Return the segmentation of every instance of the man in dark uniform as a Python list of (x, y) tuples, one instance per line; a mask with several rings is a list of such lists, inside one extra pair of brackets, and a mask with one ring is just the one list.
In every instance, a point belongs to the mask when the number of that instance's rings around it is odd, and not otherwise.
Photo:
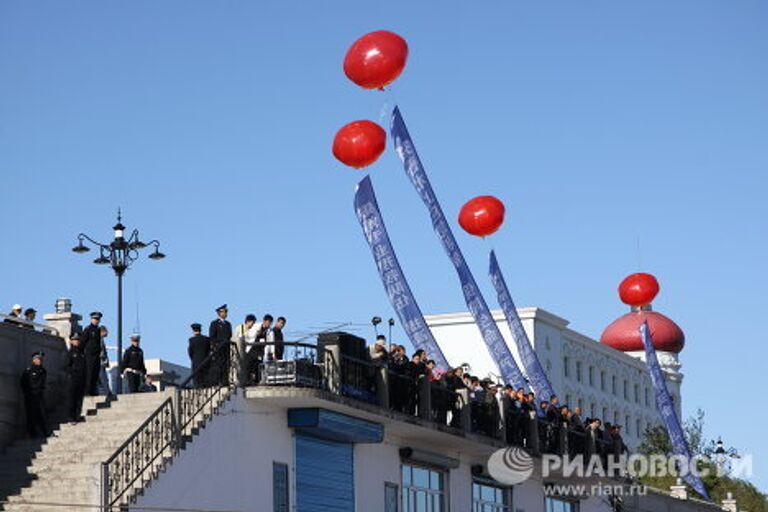
[(32, 357), (32, 364), (23, 373), (21, 379), (21, 386), (24, 397), (26, 411), (28, 432), (31, 438), (44, 438), (51, 434), (48, 427), (44, 393), (46, 387), (47, 373), (43, 365), (43, 352), (36, 352)]
[(274, 348), (275, 360), (282, 360), (284, 353), (284, 336), (282, 331), (287, 321), (285, 317), (280, 316), (277, 320), (274, 328), (273, 329), (273, 335), (275, 344)]
[(208, 337), (201, 334), (202, 326), (198, 323), (194, 323), (190, 325), (194, 335), (189, 339), (188, 354), (190, 358), (194, 383), (195, 387), (200, 388), (208, 386), (208, 365), (205, 361), (210, 352), (210, 341)]
[(130, 393), (137, 393), (143, 381), (143, 377), (146, 373), (143, 351), (139, 346), (140, 338), (140, 334), (132, 334), (130, 337), (131, 345), (125, 351), (121, 363), (121, 370), (126, 377), (128, 382), (128, 388)]
[(86, 362), (85, 355), (81, 346), (80, 334), (74, 333), (70, 339), (70, 347), (68, 355), (67, 370), (70, 377), (70, 419), (73, 424), (78, 422), (81, 418), (83, 399), (84, 399), (86, 382)]
[(83, 331), (80, 337), (83, 351), (85, 355), (86, 373), (86, 393), (90, 396), (98, 396), (98, 386), (101, 369), (101, 355), (102, 357), (100, 323), (103, 314), (99, 312), (92, 312), (90, 315), (91, 322)]
[(227, 319), (228, 312), (227, 305), (225, 304), (216, 309), (218, 318), (212, 321), (209, 327), (209, 336), (213, 358), (211, 370), (211, 384), (227, 385), (229, 380), (230, 357), (229, 348), (229, 344), (232, 338), (232, 328), (231, 324)]

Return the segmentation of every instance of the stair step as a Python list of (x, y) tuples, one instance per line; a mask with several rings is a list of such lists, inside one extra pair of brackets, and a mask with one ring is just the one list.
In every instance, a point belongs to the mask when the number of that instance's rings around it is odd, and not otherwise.
[[(58, 426), (54, 436), (46, 440), (20, 439), (0, 454), (0, 509), (8, 511), (64, 511), (65, 507), (53, 507), (39, 503), (54, 502), (69, 504), (72, 508), (79, 504), (95, 506), (99, 500), (101, 463), (114, 453), (136, 430), (175, 391), (122, 395), (110, 401), (105, 397), (86, 397), (83, 410), (87, 420), (73, 425), (66, 422)], [(128, 497), (140, 494), (163, 472), (173, 463), (176, 447), (168, 445), (163, 454), (147, 468), (142, 476), (125, 495)], [(203, 408), (186, 426), (183, 445), (191, 442), (206, 426), (208, 421), (219, 412), (226, 400), (217, 400)], [(8, 494), (7, 503), (1, 501)]]

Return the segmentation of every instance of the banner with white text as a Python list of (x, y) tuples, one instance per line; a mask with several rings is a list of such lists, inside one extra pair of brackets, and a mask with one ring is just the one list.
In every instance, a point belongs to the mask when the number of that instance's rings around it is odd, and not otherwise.
[(374, 192), (370, 177), (366, 176), (357, 186), (354, 201), (355, 211), (373, 255), (381, 279), (390, 302), (414, 347), (425, 350), (430, 358), (434, 360), (437, 367), (443, 370), (449, 370), (449, 365), (426, 323), (399, 264), (386, 229)]
[[(674, 454), (690, 462), (692, 457), (681, 425), (676, 413), (672, 399), (669, 393), (658, 361), (648, 323), (644, 322), (639, 329), (645, 350), (646, 362), (654, 392), (657, 408), (669, 436)], [(686, 471), (683, 477), (688, 484), (705, 499), (710, 500), (708, 493), (699, 475)]]
[(516, 363), (513, 355), (499, 330), (459, 247), (429, 181), (401, 115), (398, 107), (395, 107), (392, 116), (391, 133), (397, 154), (403, 162), (406, 173), (422, 199), (430, 214), (433, 228), (455, 268), (460, 281), (466, 304), (478, 327), (492, 358), (497, 365), (505, 383), (528, 390), (528, 384)]
[(547, 400), (555, 393), (523, 327), (511, 295), (509, 291), (496, 258), (495, 252), (491, 250), (489, 274), (498, 296), (498, 302), (505, 316), (515, 342), (520, 360), (529, 382), (535, 394), (542, 400)]

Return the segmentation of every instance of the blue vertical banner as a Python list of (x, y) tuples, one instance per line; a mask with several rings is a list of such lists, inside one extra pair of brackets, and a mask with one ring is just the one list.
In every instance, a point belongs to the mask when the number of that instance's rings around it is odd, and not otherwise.
[(497, 294), (499, 304), (505, 316), (516, 345), (521, 362), (531, 387), (540, 400), (548, 400), (550, 396), (555, 394), (553, 389), (533, 347), (523, 327), (514, 303), (503, 276), (494, 251), (491, 251), (489, 273), (492, 282)]
[(445, 370), (449, 369), (449, 365), (432, 334), (413, 295), (398, 261), (386, 229), (374, 192), (370, 177), (366, 176), (357, 186), (354, 201), (354, 208), (366, 239), (370, 247), (381, 279), (390, 302), (415, 349), (424, 349), (430, 358), (434, 360), (437, 367)]
[(430, 183), (401, 115), (398, 107), (395, 107), (392, 116), (391, 133), (396, 152), (403, 162), (406, 173), (422, 199), (430, 214), (433, 227), (458, 275), (467, 306), (479, 329), (492, 358), (495, 362), (505, 383), (528, 390), (528, 384), (518, 367), (512, 354), (496, 324), (458, 245)]
[[(665, 380), (657, 358), (656, 352), (652, 342), (652, 336), (647, 322), (644, 322), (639, 328), (645, 351), (646, 359), (658, 411), (668, 433), (674, 454), (688, 461), (689, 466), (696, 463), (692, 461), (689, 447), (680, 422), (675, 411), (674, 404), (666, 386)], [(707, 491), (700, 477), (684, 469), (683, 478), (693, 489), (706, 499), (711, 501)]]

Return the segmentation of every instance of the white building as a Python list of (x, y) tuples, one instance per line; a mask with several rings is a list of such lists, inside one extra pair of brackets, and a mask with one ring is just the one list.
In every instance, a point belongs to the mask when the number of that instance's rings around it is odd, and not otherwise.
[[(486, 465), (491, 454), (503, 446), (499, 441), (468, 433), (459, 436), (432, 423), (318, 389), (262, 386), (249, 388), (233, 396), (200, 434), (137, 498), (135, 510), (210, 510), (282, 512), (449, 512), (609, 512), (613, 509), (605, 495), (548, 497), (548, 490), (557, 485), (583, 483), (589, 493), (596, 481), (543, 477), (537, 470), (529, 479), (515, 486), (499, 485), (488, 476)], [(660, 512), (719, 511), (724, 509), (679, 494), (673, 499), (669, 493), (651, 489), (647, 495), (625, 497), (623, 510)]]
[[(642, 352), (632, 351), (625, 353), (568, 328), (569, 321), (540, 308), (519, 308), (518, 312), (525, 330), (561, 402), (573, 407), (581, 406), (586, 417), (599, 417), (605, 422), (617, 423), (623, 426), (623, 436), (628, 446), (636, 447), (646, 427), (659, 423), (653, 392)], [(486, 349), (477, 326), (468, 312), (426, 316), (426, 320), (449, 363), (454, 366), (469, 363), (472, 375), (498, 377), (498, 370)], [(681, 402), (680, 387), (682, 376), (675, 352), (659, 351), (658, 355), (679, 415)], [(510, 331), (502, 312), (497, 310), (491, 313), (522, 370), (522, 365)], [(644, 311), (628, 314), (635, 315), (662, 317), (658, 313)], [(664, 348), (654, 339), (657, 348)]]

